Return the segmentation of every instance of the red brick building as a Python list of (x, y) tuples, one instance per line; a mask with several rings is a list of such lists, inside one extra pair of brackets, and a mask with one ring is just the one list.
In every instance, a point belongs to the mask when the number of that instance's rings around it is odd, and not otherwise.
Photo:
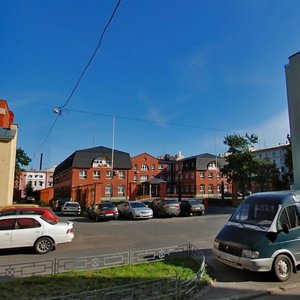
[(231, 187), (227, 182), (226, 178), (222, 177), (220, 169), (225, 164), (225, 158), (206, 153), (191, 157), (185, 158), (181, 155), (171, 156), (167, 154), (161, 157), (156, 158), (147, 153), (140, 154), (131, 158), (128, 153), (104, 147), (97, 147), (76, 151), (56, 167), (53, 177), (54, 181), (54, 199), (63, 198), (67, 198), (79, 202), (82, 206), (86, 206), (106, 200), (120, 201), (127, 199), (133, 200), (137, 198), (166, 197), (164, 196), (179, 197), (199, 197), (220, 196), (222, 188), (226, 191), (231, 191)]
[(159, 159), (152, 156), (147, 153), (143, 153), (131, 158), (132, 165), (133, 169), (129, 171), (129, 179), (131, 195), (130, 199), (134, 199), (137, 197), (143, 198), (144, 197), (164, 197), (166, 194), (166, 188), (167, 182), (160, 178), (160, 174), (162, 173), (165, 166), (160, 163)]
[(228, 183), (226, 178), (222, 176), (220, 170), (226, 162), (224, 157), (217, 156), (207, 153), (206, 153), (182, 159), (176, 162), (175, 167), (175, 181), (176, 183), (174, 193), (183, 195), (181, 197), (206, 197), (213, 196), (215, 197), (220, 196), (223, 186), (225, 192), (227, 191), (231, 191), (231, 185)]
[(54, 185), (54, 199), (67, 198), (79, 202), (81, 206), (86, 207), (94, 203), (98, 203), (106, 199), (116, 199), (123, 200), (129, 198), (129, 189), (128, 172), (132, 167), (130, 157), (128, 153), (100, 146), (76, 151), (60, 164), (56, 168), (53, 175)]

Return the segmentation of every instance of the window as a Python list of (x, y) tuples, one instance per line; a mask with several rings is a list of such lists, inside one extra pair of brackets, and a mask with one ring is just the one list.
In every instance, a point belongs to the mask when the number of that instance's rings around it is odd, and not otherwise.
[(119, 185), (118, 188), (118, 195), (121, 196), (119, 195), (124, 196), (125, 186), (123, 185)]
[(204, 172), (200, 172), (200, 178), (203, 179), (205, 178), (205, 173)]
[(211, 184), (209, 184), (208, 188), (208, 192), (211, 193), (213, 192), (213, 185)]
[(205, 192), (205, 186), (206, 185), (202, 184), (200, 186), (200, 192), (203, 193)]
[(216, 178), (219, 179), (220, 179), (220, 173), (216, 173)]
[(119, 175), (118, 173), (119, 177), (118, 175), (119, 179), (124, 179), (125, 177), (125, 172), (123, 171), (119, 171)]
[(87, 177), (87, 171), (85, 170), (80, 170), (79, 177), (81, 179), (86, 179)]
[(189, 186), (186, 185), (185, 188), (185, 192), (188, 193), (189, 191)]
[(191, 175), (191, 179), (194, 179), (194, 172), (192, 172)]
[(148, 171), (149, 170), (148, 165), (144, 164), (142, 164), (141, 169), (143, 171)]
[(213, 178), (213, 174), (209, 172), (208, 175), (208, 179), (212, 179)]
[(10, 230), (14, 228), (14, 226), (16, 219), (3, 219), (5, 220), (0, 220), (0, 230)]
[(93, 171), (93, 178), (95, 179), (99, 179), (100, 177), (100, 171)]
[(189, 173), (187, 171), (185, 174), (185, 178), (188, 179), (189, 177)]
[(142, 182), (144, 182), (148, 180), (148, 176), (146, 175), (141, 175), (140, 180)]
[(16, 229), (23, 229), (36, 228), (41, 227), (40, 223), (36, 220), (31, 218), (19, 218), (17, 221)]
[(161, 163), (159, 166), (159, 170), (163, 170), (163, 165)]
[(138, 178), (137, 175), (134, 175), (133, 180), (135, 182), (137, 182)]
[(167, 169), (166, 167), (167, 171), (171, 171), (172, 170), (172, 166), (171, 165), (167, 165)]
[(195, 191), (195, 186), (193, 184), (191, 187), (191, 192), (194, 193)]
[(111, 185), (107, 185), (105, 188), (105, 194), (106, 196), (110, 196), (111, 195), (112, 187)]
[(297, 205), (293, 205), (286, 207), (282, 212), (279, 220), (281, 228), (282, 228), (282, 225), (285, 224), (291, 229), (292, 228), (298, 227), (300, 224), (299, 212), (296, 206)]
[(152, 170), (155, 171), (155, 166), (156, 165), (152, 164)]
[(112, 178), (112, 171), (106, 171), (106, 178), (108, 179)]
[(134, 164), (134, 170), (138, 170), (138, 165), (136, 164)]

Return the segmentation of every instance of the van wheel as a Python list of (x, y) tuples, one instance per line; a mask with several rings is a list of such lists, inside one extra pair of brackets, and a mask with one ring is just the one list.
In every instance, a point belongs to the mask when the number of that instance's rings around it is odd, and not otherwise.
[(34, 245), (35, 251), (39, 254), (45, 254), (49, 252), (53, 249), (54, 245), (54, 244), (51, 238), (47, 237), (41, 237), (36, 241)]
[(273, 272), (276, 280), (283, 282), (283, 281), (287, 281), (291, 276), (293, 267), (292, 264), (291, 260), (288, 256), (284, 255), (278, 255), (275, 260), (274, 263), (273, 268)]

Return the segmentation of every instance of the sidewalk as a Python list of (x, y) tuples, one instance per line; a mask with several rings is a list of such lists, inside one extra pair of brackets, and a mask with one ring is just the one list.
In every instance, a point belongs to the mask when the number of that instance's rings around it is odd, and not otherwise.
[(242, 284), (238, 282), (228, 283), (218, 283), (216, 282), (211, 285), (204, 288), (198, 293), (192, 297), (192, 300), (204, 299), (207, 300), (248, 300), (252, 299), (263, 300), (295, 300), (300, 298), (300, 283), (294, 283), (287, 285), (283, 288), (278, 287), (263, 289), (255, 288), (255, 286), (250, 286), (246, 283)]

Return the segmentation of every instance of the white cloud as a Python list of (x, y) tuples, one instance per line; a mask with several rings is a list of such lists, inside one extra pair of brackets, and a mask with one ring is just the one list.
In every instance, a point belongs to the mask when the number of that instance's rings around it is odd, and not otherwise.
[(287, 134), (290, 132), (289, 123), (288, 111), (287, 109), (280, 112), (275, 115), (271, 116), (263, 122), (252, 127), (247, 129), (239, 130), (239, 132), (248, 133), (252, 133), (256, 134), (259, 138), (259, 143), (258, 145), (260, 148), (276, 146), (276, 145), (285, 143)]

